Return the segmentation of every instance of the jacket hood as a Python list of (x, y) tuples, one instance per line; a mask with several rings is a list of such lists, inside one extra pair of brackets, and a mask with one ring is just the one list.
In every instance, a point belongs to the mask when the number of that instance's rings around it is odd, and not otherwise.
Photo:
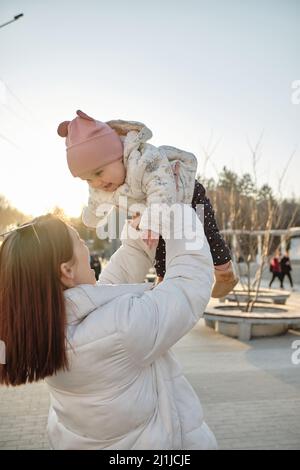
[(111, 128), (115, 130), (120, 137), (123, 142), (124, 148), (124, 163), (126, 164), (128, 158), (131, 152), (138, 149), (140, 145), (145, 143), (152, 138), (153, 135), (151, 130), (147, 126), (140, 122), (134, 121), (117, 120), (114, 120), (106, 122)]
[[(153, 133), (145, 124), (135, 121), (113, 120), (105, 123), (117, 132), (123, 142), (124, 148), (124, 162), (127, 166), (128, 157), (133, 150), (138, 150), (141, 144), (144, 144), (153, 137)], [(192, 181), (195, 179), (198, 161), (195, 155), (185, 150), (182, 150), (172, 146), (166, 145), (157, 147), (159, 151), (164, 153), (170, 162), (171, 164), (177, 161), (181, 162), (193, 175)]]
[(147, 290), (151, 289), (152, 283), (113, 285), (96, 283), (95, 285), (82, 285), (69, 289), (64, 292), (66, 303), (67, 318), (68, 324), (72, 324), (77, 323), (83, 319), (89, 314), (98, 308), (116, 299), (121, 296), (130, 294), (140, 296)]

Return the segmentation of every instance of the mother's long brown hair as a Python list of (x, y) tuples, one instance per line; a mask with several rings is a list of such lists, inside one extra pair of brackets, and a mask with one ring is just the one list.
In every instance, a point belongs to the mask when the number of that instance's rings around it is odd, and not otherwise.
[(34, 219), (34, 224), (18, 229), (7, 236), (0, 248), (0, 340), (4, 342), (5, 348), (5, 364), (0, 366), (0, 384), (18, 385), (39, 380), (54, 374), (60, 369), (66, 369), (68, 365), (66, 350), (66, 313), (63, 289), (60, 280), (60, 267), (62, 263), (70, 261), (73, 257), (73, 244), (67, 225), (61, 220), (53, 216), (49, 215)]

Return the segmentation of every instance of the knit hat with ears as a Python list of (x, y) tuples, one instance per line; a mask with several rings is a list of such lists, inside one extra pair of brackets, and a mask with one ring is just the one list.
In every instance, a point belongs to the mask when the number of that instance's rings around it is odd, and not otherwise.
[(107, 124), (96, 120), (90, 117), (83, 112), (79, 110), (76, 111), (77, 117), (71, 121), (64, 121), (58, 127), (57, 131), (60, 137), (66, 137), (67, 160), (70, 171), (74, 177), (79, 177), (96, 169), (103, 167), (108, 164), (120, 159), (123, 157), (123, 144), (118, 134)]

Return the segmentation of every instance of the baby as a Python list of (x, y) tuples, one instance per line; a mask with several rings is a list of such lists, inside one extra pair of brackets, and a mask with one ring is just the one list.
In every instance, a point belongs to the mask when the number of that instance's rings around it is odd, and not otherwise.
[[(176, 202), (192, 204), (195, 209), (198, 204), (204, 204), (204, 230), (209, 243), (215, 267), (216, 281), (211, 296), (218, 298), (223, 297), (232, 290), (238, 281), (234, 272), (229, 249), (219, 232), (215, 219), (213, 209), (202, 185), (196, 181), (197, 159), (193, 154), (170, 146), (156, 147), (146, 142), (152, 137), (152, 132), (142, 123), (130, 121), (111, 121), (103, 123), (92, 118), (81, 111), (77, 111), (77, 117), (71, 121), (64, 121), (58, 127), (58, 134), (66, 139), (68, 165), (72, 175), (88, 182), (90, 190), (88, 206), (83, 212), (83, 222), (90, 227), (97, 227), (99, 223), (107, 223), (109, 214), (99, 214), (98, 208), (102, 205), (124, 209), (138, 203), (149, 207), (155, 203), (171, 205)], [(165, 241), (160, 236), (156, 254), (155, 265), (158, 279), (162, 280), (165, 273)], [(142, 237), (150, 247), (155, 246), (158, 235), (152, 231), (142, 232)], [(126, 208), (119, 205), (122, 200), (126, 201)]]

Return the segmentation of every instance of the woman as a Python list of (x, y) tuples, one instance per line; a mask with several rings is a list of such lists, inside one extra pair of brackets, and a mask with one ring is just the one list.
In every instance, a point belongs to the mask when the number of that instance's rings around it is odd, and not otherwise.
[[(129, 236), (114, 255), (96, 283), (94, 273), (90, 267), (88, 249), (75, 230), (60, 220), (51, 216), (42, 217), (6, 236), (0, 250), (0, 339), (6, 343), (6, 364), (0, 367), (0, 383), (14, 385), (45, 379), (50, 391), (51, 402), (48, 424), (49, 441), (52, 449), (216, 449), (215, 438), (203, 420), (202, 410), (197, 395), (183, 376), (179, 365), (169, 349), (197, 323), (209, 300), (213, 281), (213, 264), (201, 223), (189, 206), (183, 206), (184, 216), (189, 216), (196, 225), (197, 240), (195, 251), (190, 251), (192, 226), (185, 233), (185, 238), (167, 240), (167, 271), (164, 281), (152, 290), (148, 284), (132, 284), (143, 280), (154, 259), (155, 248), (151, 251), (140, 239), (136, 240), (138, 233), (135, 227), (127, 226)], [(179, 222), (179, 214), (175, 214), (175, 230)], [(204, 238), (203, 246), (199, 250), (199, 237)]]
[(272, 259), (270, 265), (270, 271), (272, 274), (272, 279), (271, 279), (269, 284), (269, 288), (271, 288), (272, 284), (277, 277), (280, 283), (280, 287), (283, 288), (283, 279), (281, 270), (280, 257), (281, 255), (279, 251), (277, 250), (274, 257)]

